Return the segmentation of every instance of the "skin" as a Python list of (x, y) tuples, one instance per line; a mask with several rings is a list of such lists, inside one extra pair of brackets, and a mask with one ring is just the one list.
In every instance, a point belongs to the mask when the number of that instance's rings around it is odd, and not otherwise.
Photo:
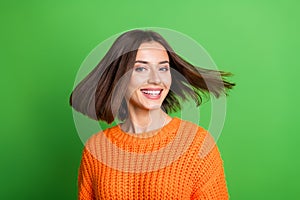
[(170, 70), (168, 54), (163, 46), (156, 42), (150, 42), (146, 43), (142, 43), (137, 52), (135, 63), (129, 84), (125, 95), (125, 99), (127, 103), (129, 114), (129, 116), (121, 126), (122, 130), (133, 133), (142, 133), (158, 129), (162, 127), (170, 121), (171, 121), (171, 117), (166, 114), (161, 108), (163, 102), (169, 92), (172, 80)]

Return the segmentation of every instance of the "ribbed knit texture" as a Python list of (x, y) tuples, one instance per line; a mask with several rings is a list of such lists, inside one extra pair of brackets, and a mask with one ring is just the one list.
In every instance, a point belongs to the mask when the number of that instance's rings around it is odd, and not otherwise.
[(213, 138), (203, 128), (191, 123), (174, 117), (166, 126), (159, 130), (149, 132), (140, 134), (126, 133), (121, 130), (119, 126), (113, 127), (92, 136), (87, 142), (83, 152), (82, 159), (79, 171), (78, 184), (78, 199), (82, 200), (99, 199), (202, 199), (221, 200), (228, 199), (228, 194), (224, 175), (223, 164), (217, 147), (214, 142)]

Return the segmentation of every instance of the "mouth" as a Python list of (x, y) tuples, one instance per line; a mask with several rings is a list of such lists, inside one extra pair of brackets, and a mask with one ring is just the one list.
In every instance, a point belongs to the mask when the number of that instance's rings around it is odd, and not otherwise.
[(164, 89), (157, 89), (145, 88), (147, 89), (142, 89), (140, 90), (144, 95), (145, 96), (150, 99), (159, 99), (163, 90)]

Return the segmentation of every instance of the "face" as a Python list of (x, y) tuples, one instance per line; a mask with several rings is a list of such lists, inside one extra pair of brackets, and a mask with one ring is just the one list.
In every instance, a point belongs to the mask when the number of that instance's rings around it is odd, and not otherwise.
[(125, 97), (129, 108), (129, 113), (131, 109), (138, 109), (136, 108), (147, 110), (160, 109), (163, 102), (169, 91), (171, 84), (171, 75), (170, 71), (169, 58), (167, 52), (163, 46), (156, 42), (142, 43), (137, 52), (136, 59), (131, 77)]

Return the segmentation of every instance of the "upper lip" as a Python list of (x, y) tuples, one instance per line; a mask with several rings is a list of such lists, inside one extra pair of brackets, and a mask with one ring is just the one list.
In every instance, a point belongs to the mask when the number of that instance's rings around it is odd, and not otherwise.
[(164, 89), (160, 88), (144, 88), (140, 89), (141, 91), (145, 90), (156, 91), (161, 91)]

